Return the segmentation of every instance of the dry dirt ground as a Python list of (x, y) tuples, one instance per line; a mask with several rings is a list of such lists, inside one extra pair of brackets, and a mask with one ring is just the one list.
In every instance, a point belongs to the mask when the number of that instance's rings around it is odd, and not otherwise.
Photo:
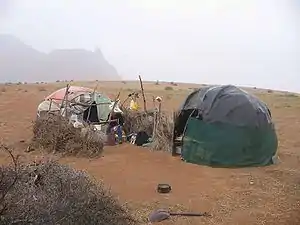
[[(214, 215), (210, 218), (174, 218), (160, 224), (219, 224), (241, 224), (245, 225), (254, 224), (284, 224), (289, 225), (300, 224), (300, 142), (299, 138), (300, 128), (300, 97), (294, 94), (263, 90), (253, 89), (249, 91), (256, 94), (270, 106), (277, 128), (279, 139), (279, 150), (280, 164), (259, 168), (225, 169), (212, 168), (184, 163), (168, 154), (159, 152), (151, 152), (147, 149), (135, 147), (131, 145), (122, 145), (114, 147), (107, 147), (103, 158), (91, 160), (79, 158), (63, 158), (59, 160), (76, 168), (86, 170), (97, 179), (104, 181), (123, 202), (127, 202), (134, 212), (146, 222), (146, 217), (151, 210), (161, 208), (171, 208), (175, 210), (208, 211)], [(41, 156), (40, 153), (25, 154), (23, 151), (31, 137), (31, 121), (35, 118), (36, 108), (38, 104), (44, 97), (60, 87), (64, 87), (66, 83), (57, 83), (53, 84), (38, 84), (6, 85), (0, 86), (0, 136), (3, 142), (12, 146), (27, 159), (33, 159)], [(200, 85), (184, 84), (172, 85), (168, 83), (157, 85), (153, 83), (145, 83), (146, 96), (148, 100), (148, 108), (152, 108), (152, 95), (164, 96), (164, 110), (173, 111), (191, 90)], [(139, 88), (138, 82), (100, 82), (98, 89), (114, 98), (117, 92), (122, 89), (122, 98), (126, 97), (128, 93)], [(172, 185), (173, 191), (167, 195), (160, 195), (155, 192), (156, 185), (162, 181)], [(7, 162), (7, 157), (1, 153), (0, 162)], [(80, 84), (87, 86), (94, 87), (96, 82)]]

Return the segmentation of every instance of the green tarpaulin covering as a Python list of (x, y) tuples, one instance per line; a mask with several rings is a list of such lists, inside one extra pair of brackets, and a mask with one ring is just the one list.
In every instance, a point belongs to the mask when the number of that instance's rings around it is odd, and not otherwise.
[(274, 130), (271, 126), (262, 128), (239, 127), (226, 124), (217, 123), (215, 124), (210, 124), (194, 118), (190, 118), (188, 121), (187, 128), (183, 139), (182, 156), (187, 162), (212, 166), (232, 167), (245, 166), (257, 166), (272, 164), (272, 156), (275, 155), (277, 147), (277, 138)]

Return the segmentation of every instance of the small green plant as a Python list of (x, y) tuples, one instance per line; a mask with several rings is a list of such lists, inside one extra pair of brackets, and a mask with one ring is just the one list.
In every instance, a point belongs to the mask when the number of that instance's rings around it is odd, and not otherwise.
[(166, 91), (170, 91), (174, 90), (173, 87), (169, 86), (167, 86), (164, 88)]

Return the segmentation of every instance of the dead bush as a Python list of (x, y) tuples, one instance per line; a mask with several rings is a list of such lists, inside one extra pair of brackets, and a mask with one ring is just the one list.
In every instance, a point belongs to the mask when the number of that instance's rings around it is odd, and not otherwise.
[(19, 165), (16, 167), (12, 165), (0, 167), (0, 193), (2, 197), (0, 200), (0, 224), (5, 225), (17, 224), (46, 225), (58, 224), (63, 225), (67, 225), (71, 224), (78, 225), (92, 224), (103, 225), (133, 225), (138, 223), (129, 213), (129, 210), (123, 206), (105, 189), (103, 184), (95, 181), (85, 172), (76, 170), (64, 165), (62, 165), (54, 161), (45, 160), (26, 165)]
[(64, 155), (86, 156), (91, 157), (95, 157), (100, 155), (103, 151), (104, 144), (105, 140), (105, 135), (101, 132), (86, 128), (83, 133), (80, 129), (74, 128), (69, 122), (66, 118), (59, 115), (50, 114), (46, 114), (36, 119), (33, 126), (33, 137), (31, 145), (32, 148), (41, 148), (47, 152), (60, 153)]

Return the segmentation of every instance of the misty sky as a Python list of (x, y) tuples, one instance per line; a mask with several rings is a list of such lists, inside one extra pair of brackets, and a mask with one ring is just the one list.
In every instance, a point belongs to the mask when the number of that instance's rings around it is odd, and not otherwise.
[(124, 79), (135, 79), (139, 71), (146, 80), (164, 80), (203, 83), (231, 84), (246, 85), (295, 91), (300, 92), (299, 64), (300, 58), (299, 32), (300, 26), (300, 0), (126, 0), (0, 0), (0, 33), (7, 33), (15, 35), (28, 44), (41, 51), (48, 52), (56, 48), (83, 48), (92, 50), (96, 47), (100, 47), (108, 61), (115, 66)]

